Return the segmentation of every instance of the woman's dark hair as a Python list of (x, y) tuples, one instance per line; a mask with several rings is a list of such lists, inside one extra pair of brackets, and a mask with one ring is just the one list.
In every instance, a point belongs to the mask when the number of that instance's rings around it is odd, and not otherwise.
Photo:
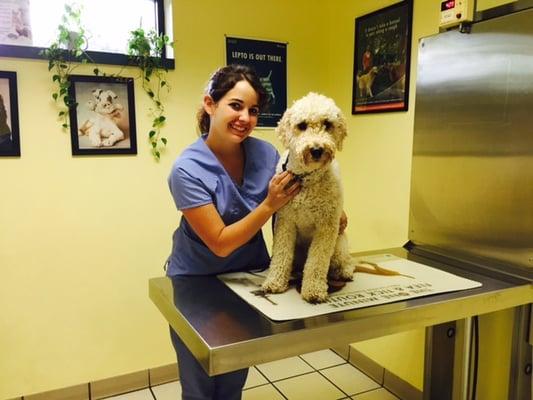
[[(208, 83), (205, 94), (209, 95), (213, 100), (216, 103), (240, 81), (245, 80), (249, 83), (256, 92), (258, 96), (259, 107), (261, 111), (266, 108), (268, 101), (268, 96), (255, 71), (252, 67), (244, 65), (232, 64), (227, 66), (219, 68), (211, 77)], [(210, 125), (210, 115), (201, 107), (197, 115), (198, 125), (201, 133), (208, 133)]]

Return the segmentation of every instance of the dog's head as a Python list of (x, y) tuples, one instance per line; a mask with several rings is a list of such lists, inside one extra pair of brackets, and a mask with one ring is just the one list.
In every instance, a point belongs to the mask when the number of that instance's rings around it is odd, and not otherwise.
[(336, 151), (341, 151), (343, 141), (347, 134), (346, 123), (341, 111), (331, 98), (312, 92), (294, 102), (292, 106), (286, 110), (278, 124), (276, 132), (284, 146), (289, 150), (290, 155), (301, 169), (308, 171), (319, 168), (328, 164), (334, 159)]

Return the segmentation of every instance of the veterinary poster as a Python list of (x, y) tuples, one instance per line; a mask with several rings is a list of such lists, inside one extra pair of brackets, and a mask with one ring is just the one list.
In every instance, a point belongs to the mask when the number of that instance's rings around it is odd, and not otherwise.
[(30, 7), (29, 0), (2, 0), (0, 3), (0, 44), (19, 45), (32, 45), (32, 35), (30, 17)]
[(336, 312), (383, 304), (436, 294), (480, 287), (481, 283), (463, 278), (425, 265), (387, 254), (368, 256), (360, 260), (377, 264), (381, 267), (398, 272), (399, 275), (389, 276), (375, 275), (357, 271), (352, 282), (348, 282), (341, 290), (331, 293), (327, 302), (318, 304), (311, 304), (304, 301), (294, 286), (282, 294), (261, 294), (260, 287), (266, 275), (266, 271), (258, 273), (243, 272), (223, 274), (218, 278), (244, 300), (271, 319), (278, 321), (304, 318)]
[(269, 104), (268, 109), (261, 112), (257, 126), (268, 128), (276, 126), (287, 106), (287, 44), (285, 43), (256, 40), (246, 39), (231, 37), (226, 37), (226, 64), (242, 64), (252, 66), (258, 75), (269, 96)]
[(373, 112), (404, 111), (408, 109), (409, 78), (412, 14), (412, 1), (404, 1), (355, 19), (355, 27), (354, 71), (353, 78), (352, 103), (352, 114)]

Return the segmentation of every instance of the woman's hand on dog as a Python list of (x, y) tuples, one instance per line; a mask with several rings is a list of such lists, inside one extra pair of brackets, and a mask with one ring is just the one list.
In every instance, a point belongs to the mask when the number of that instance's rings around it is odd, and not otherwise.
[(287, 171), (282, 172), (274, 175), (270, 182), (267, 197), (265, 200), (266, 204), (274, 210), (274, 212), (278, 210), (286, 204), (300, 192), (300, 182), (294, 175)]

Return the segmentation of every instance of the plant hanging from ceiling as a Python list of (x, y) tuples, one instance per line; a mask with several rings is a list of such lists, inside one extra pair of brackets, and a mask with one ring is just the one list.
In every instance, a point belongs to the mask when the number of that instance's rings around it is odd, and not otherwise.
[(62, 128), (68, 128), (69, 124), (69, 109), (76, 106), (75, 100), (69, 96), (69, 91), (70, 83), (68, 78), (79, 65), (92, 61), (86, 52), (88, 41), (86, 32), (81, 22), (81, 6), (65, 4), (64, 13), (58, 26), (58, 34), (54, 42), (47, 48), (41, 51), (41, 55), (48, 60), (48, 69), (52, 74), (52, 82), (56, 85), (52, 95), (59, 108), (58, 116), (62, 123)]
[(167, 139), (162, 135), (161, 130), (165, 123), (166, 119), (164, 106), (162, 102), (162, 93), (171, 91), (166, 76), (168, 70), (163, 64), (163, 58), (165, 46), (173, 46), (168, 36), (159, 34), (152, 30), (145, 32), (141, 27), (131, 32), (130, 38), (128, 42), (128, 54), (134, 64), (140, 68), (141, 72), (142, 87), (152, 101), (153, 107), (150, 108), (150, 115), (152, 118), (152, 125), (148, 135), (152, 153), (156, 160), (160, 159), (161, 154), (167, 143)]

